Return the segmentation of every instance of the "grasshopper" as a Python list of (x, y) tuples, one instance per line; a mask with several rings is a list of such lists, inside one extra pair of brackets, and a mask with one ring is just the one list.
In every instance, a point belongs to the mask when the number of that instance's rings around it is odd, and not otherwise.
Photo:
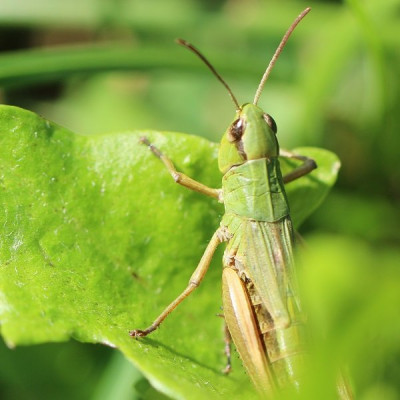
[[(227, 340), (226, 353), (228, 358), (227, 373), (230, 369), (230, 352), (229, 341), (231, 336), (249, 376), (258, 390), (266, 396), (290, 387), (300, 391), (303, 366), (305, 362), (305, 345), (306, 335), (302, 310), (299, 298), (293, 260), (294, 234), (284, 185), (308, 173), (317, 167), (312, 159), (288, 152), (280, 151), (276, 136), (277, 128), (274, 119), (257, 106), (264, 85), (278, 57), (294, 29), (311, 9), (307, 7), (295, 20), (282, 39), (262, 78), (252, 103), (240, 105), (227, 84), (204, 56), (193, 46), (180, 38), (177, 42), (195, 53), (210, 69), (217, 78), (226, 88), (236, 107), (236, 116), (224, 134), (220, 145), (218, 161), (220, 170), (223, 175), (221, 189), (210, 188), (177, 171), (172, 161), (145, 138), (141, 139), (164, 164), (174, 181), (190, 189), (215, 198), (224, 204), (225, 212), (219, 227), (212, 237), (186, 288), (158, 317), (149, 327), (143, 330), (131, 330), (130, 335), (137, 338), (152, 333), (176, 307), (197, 288), (205, 275), (218, 245), (223, 242), (227, 243), (223, 258), (222, 290), (223, 294), (223, 314), (226, 324)], [(279, 155), (300, 160), (302, 164), (287, 175), (282, 177), (278, 159)]]

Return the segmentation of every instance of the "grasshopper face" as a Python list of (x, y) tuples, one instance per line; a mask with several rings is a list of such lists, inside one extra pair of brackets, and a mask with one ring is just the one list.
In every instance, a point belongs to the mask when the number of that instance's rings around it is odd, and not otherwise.
[(224, 175), (231, 167), (243, 164), (247, 161), (263, 158), (271, 159), (278, 156), (279, 152), (279, 146), (276, 137), (277, 128), (274, 120), (260, 108), (253, 104), (248, 103), (243, 105), (236, 115), (235, 119), (225, 133), (222, 139), (219, 152), (219, 169)]

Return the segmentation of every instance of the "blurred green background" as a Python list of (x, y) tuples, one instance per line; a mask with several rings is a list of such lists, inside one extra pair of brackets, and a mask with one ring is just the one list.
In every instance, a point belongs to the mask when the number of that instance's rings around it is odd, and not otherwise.
[[(370, 308), (359, 306), (393, 288), (399, 289), (400, 201), (400, 0), (299, 1), (245, 0), (68, 0), (3, 0), (0, 10), (0, 102), (29, 109), (74, 131), (85, 134), (140, 129), (170, 130), (200, 135), (217, 142), (234, 115), (234, 107), (223, 88), (197, 58), (174, 43), (174, 38), (183, 37), (201, 49), (227, 81), (241, 103), (251, 101), (262, 74), (280, 39), (294, 18), (307, 6), (314, 8), (291, 38), (266, 85), (259, 105), (276, 119), (281, 146), (288, 148), (300, 145), (324, 147), (337, 153), (343, 163), (338, 183), (324, 204), (305, 224), (302, 232), (310, 245), (318, 243), (339, 254), (343, 271), (351, 258), (359, 274), (350, 276), (348, 282), (370, 289), (344, 303), (343, 309), (351, 308), (355, 298), (359, 302), (348, 318), (357, 318), (355, 310), (367, 310), (364, 319), (372, 324), (358, 325), (354, 335), (362, 335), (365, 346), (349, 346), (349, 361), (358, 397), (365, 399), (400, 399), (399, 304), (387, 310), (385, 301), (372, 303)], [(134, 369), (110, 349), (71, 342), (10, 350), (0, 344), (0, 399), (43, 399), (46, 392), (50, 399), (134, 399), (144, 395), (146, 384)], [(375, 319), (368, 312), (373, 309), (380, 315)], [(150, 390), (147, 398), (155, 398), (155, 393)], [(362, 370), (356, 368), (366, 360)], [(363, 285), (363, 278), (372, 283)]]

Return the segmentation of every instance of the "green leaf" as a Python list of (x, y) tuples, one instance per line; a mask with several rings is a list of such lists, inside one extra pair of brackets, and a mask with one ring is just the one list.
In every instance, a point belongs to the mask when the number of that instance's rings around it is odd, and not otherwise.
[[(293, 148), (293, 152), (313, 159), (317, 163), (317, 168), (307, 175), (286, 185), (286, 189), (289, 200), (291, 215), (293, 222), (296, 227), (300, 226), (308, 216), (312, 214), (315, 210), (322, 202), (336, 181), (338, 172), (340, 168), (340, 161), (335, 154), (325, 149), (308, 147)], [(286, 158), (280, 157), (283, 175), (302, 163), (301, 162)]]
[[(62, 341), (72, 338), (84, 342), (101, 343), (116, 347), (143, 372), (155, 388), (174, 398), (209, 399), (254, 397), (254, 393), (238, 358), (234, 356), (234, 372), (227, 377), (220, 372), (224, 365), (222, 327), (223, 321), (215, 316), (220, 312), (220, 280), (222, 248), (218, 252), (201, 287), (176, 310), (161, 327), (149, 337), (137, 341), (129, 337), (128, 330), (146, 327), (152, 320), (186, 285), (223, 213), (223, 207), (214, 201), (175, 184), (159, 160), (144, 146), (139, 144), (139, 136), (146, 136), (174, 160), (178, 169), (212, 187), (219, 187), (221, 178), (217, 166), (217, 145), (200, 138), (176, 133), (147, 131), (85, 136), (75, 134), (28, 111), (8, 106), (0, 106), (0, 318), (2, 335), (9, 346)], [(333, 183), (337, 169), (323, 167), (323, 172), (287, 186), (293, 209), (306, 189), (310, 198), (303, 206), (311, 207), (311, 198), (321, 200), (321, 194), (315, 195)], [(327, 154), (309, 148), (307, 152), (322, 158)]]

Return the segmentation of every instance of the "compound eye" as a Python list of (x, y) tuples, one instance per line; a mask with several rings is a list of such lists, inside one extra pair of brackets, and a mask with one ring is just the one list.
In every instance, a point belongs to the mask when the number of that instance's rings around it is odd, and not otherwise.
[(244, 132), (244, 122), (243, 120), (239, 118), (233, 122), (229, 129), (228, 135), (227, 136), (229, 141), (231, 142), (235, 142), (240, 141)]
[(265, 113), (263, 116), (263, 117), (265, 121), (269, 126), (274, 133), (276, 134), (277, 132), (277, 126), (275, 121), (269, 114)]

